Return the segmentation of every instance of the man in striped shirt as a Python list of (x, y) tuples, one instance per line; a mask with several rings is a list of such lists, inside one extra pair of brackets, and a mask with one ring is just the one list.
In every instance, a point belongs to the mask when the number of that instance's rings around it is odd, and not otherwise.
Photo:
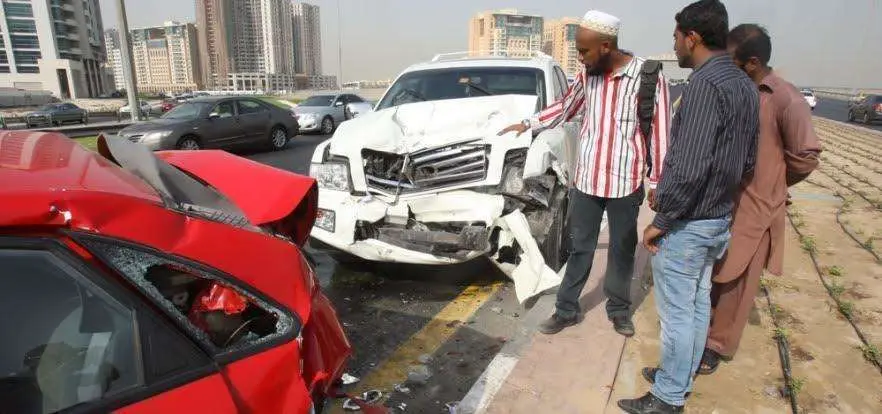
[(654, 115), (649, 139), (643, 136), (638, 123), (638, 92), (645, 60), (619, 49), (617, 39), (620, 25), (618, 19), (603, 12), (590, 11), (585, 16), (576, 36), (576, 45), (581, 61), (585, 66), (562, 99), (552, 104), (531, 119), (507, 128), (499, 134), (515, 131), (519, 134), (532, 127), (534, 133), (557, 126), (578, 116), (582, 116), (577, 157), (569, 195), (569, 222), (572, 245), (563, 280), (557, 295), (556, 312), (539, 327), (544, 334), (554, 334), (569, 326), (576, 324), (581, 312), (579, 300), (591, 269), (604, 212), (608, 215), (610, 240), (604, 290), (607, 297), (606, 311), (616, 331), (625, 336), (633, 336), (634, 330), (630, 315), (630, 281), (633, 273), (634, 255), (638, 239), (637, 219), (644, 197), (644, 176), (648, 176), (649, 198), (652, 202), (666, 151), (670, 117), (668, 85), (663, 75), (659, 74), (655, 92)]

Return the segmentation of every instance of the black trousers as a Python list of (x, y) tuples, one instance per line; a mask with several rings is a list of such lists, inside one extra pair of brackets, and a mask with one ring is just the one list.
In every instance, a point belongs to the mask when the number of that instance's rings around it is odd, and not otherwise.
[(570, 253), (565, 274), (557, 295), (556, 308), (557, 315), (564, 318), (573, 318), (581, 313), (579, 301), (583, 289), (588, 279), (592, 267), (604, 210), (607, 214), (609, 231), (609, 248), (604, 291), (607, 298), (606, 310), (609, 318), (630, 314), (630, 286), (633, 273), (635, 251), (638, 238), (637, 223), (640, 207), (645, 197), (642, 185), (637, 191), (623, 198), (606, 198), (589, 195), (573, 188), (569, 193), (569, 215)]

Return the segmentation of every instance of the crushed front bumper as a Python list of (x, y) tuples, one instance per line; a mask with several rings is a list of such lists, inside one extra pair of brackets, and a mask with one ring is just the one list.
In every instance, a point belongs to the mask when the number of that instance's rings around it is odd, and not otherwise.
[(531, 225), (519, 209), (504, 214), (506, 203), (504, 196), (467, 190), (459, 190), (412, 197), (402, 196), (392, 203), (370, 195), (359, 197), (341, 191), (320, 190), (318, 217), (311, 234), (314, 239), (337, 250), (371, 261), (434, 265), (456, 264), (485, 255), (505, 273), (514, 279), (519, 300), (524, 301), (530, 297), (559, 284), (561, 279), (558, 273), (547, 266), (536, 241), (531, 234)]

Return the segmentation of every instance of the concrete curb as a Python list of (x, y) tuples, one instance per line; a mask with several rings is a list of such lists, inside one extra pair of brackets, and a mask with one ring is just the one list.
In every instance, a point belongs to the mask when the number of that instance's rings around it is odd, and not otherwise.
[[(522, 351), (532, 340), (538, 330), (538, 325), (554, 312), (556, 297), (556, 290), (552, 293), (546, 293), (542, 295), (525, 315), (522, 324), (517, 332), (491, 361), (487, 367), (460, 402), (456, 410), (456, 414), (472, 414), (482, 412), (487, 408), (503, 385), (520, 359)], [(601, 226), (601, 233), (606, 232), (607, 224), (604, 216), (604, 221)]]

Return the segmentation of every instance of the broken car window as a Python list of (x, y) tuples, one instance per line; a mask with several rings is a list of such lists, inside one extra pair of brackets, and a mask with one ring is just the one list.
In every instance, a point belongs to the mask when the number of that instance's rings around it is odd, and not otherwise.
[(290, 333), (294, 327), (294, 319), (280, 310), (215, 275), (206, 273), (182, 264), (141, 251), (115, 245), (107, 242), (88, 239), (83, 243), (133, 282), (144, 293), (180, 324), (202, 340), (214, 346), (221, 352), (243, 349)]

